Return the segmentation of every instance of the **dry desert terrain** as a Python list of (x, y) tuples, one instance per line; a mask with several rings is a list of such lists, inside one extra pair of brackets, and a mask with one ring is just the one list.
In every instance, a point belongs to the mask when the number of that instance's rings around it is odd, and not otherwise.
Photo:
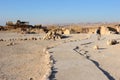
[[(120, 35), (116, 34), (102, 35), (99, 41), (97, 38), (96, 34), (69, 34), (67, 38), (56, 40), (44, 40), (42, 39), (45, 34), (23, 34), (12, 32), (7, 32), (1, 31), (0, 34), (0, 80), (120, 80), (120, 53)], [(114, 45), (109, 45), (108, 46), (107, 41), (112, 39), (116, 39), (118, 43)]]

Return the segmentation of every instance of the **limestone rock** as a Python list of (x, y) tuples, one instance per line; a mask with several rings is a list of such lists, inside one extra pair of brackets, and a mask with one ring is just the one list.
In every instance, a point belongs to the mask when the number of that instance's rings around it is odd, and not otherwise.
[(64, 34), (71, 34), (71, 31), (67, 29), (64, 31)]
[(48, 40), (52, 39), (56, 40), (57, 39), (61, 39), (62, 38), (62, 34), (60, 34), (55, 31), (49, 31), (43, 38), (44, 40)]
[(102, 35), (107, 34), (114, 34), (118, 33), (116, 29), (112, 27), (108, 27), (102, 26), (101, 29), (101, 34), (104, 34)]
[(94, 50), (98, 50), (99, 48), (98, 44), (97, 46), (96, 44), (93, 48)]

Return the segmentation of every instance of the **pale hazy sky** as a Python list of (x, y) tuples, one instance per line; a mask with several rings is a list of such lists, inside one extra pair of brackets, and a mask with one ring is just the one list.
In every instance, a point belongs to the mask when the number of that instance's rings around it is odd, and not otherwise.
[(29, 21), (31, 25), (32, 24), (46, 24), (50, 23), (53, 24), (60, 23), (71, 23), (88, 22), (120, 22), (120, 0), (1, 0), (0, 3), (0, 25), (4, 25), (6, 22), (7, 21), (14, 21), (14, 22), (19, 19), (23, 21)]

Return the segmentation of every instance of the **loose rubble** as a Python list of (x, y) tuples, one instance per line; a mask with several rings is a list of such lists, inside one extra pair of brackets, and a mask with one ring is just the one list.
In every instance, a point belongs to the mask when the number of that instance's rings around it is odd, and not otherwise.
[(53, 39), (54, 40), (58, 39), (62, 39), (62, 34), (58, 33), (55, 31), (49, 31), (43, 38), (44, 40), (48, 40)]

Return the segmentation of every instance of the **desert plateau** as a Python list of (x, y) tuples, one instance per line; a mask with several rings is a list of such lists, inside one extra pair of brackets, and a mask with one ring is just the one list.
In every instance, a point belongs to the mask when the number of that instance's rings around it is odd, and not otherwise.
[[(82, 25), (62, 26), (54, 25), (46, 27), (39, 25), (33, 26), (24, 24), (19, 22), (19, 24), (11, 24), (10, 22), (5, 26), (1, 26), (0, 29), (0, 80), (120, 80), (120, 63), (120, 53), (119, 55), (120, 47), (120, 25), (118, 24), (103, 24), (80, 27), (84, 25)], [(96, 32), (99, 28), (100, 30), (100, 35)], [(86, 24), (89, 25), (91, 24)]]

